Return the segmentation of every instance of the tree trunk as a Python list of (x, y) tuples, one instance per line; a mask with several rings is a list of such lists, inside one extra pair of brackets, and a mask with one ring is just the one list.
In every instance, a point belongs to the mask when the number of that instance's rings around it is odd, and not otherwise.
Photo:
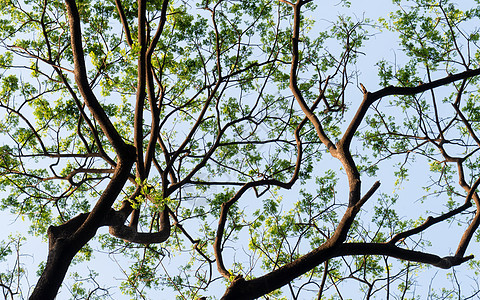
[[(51, 242), (51, 246), (49, 250), (47, 262), (44, 270), (34, 290), (29, 299), (32, 300), (44, 300), (55, 299), (59, 289), (64, 279), (71, 262), (73, 258), (80, 249), (74, 249), (70, 240), (62, 238), (57, 238), (55, 241)], [(51, 232), (52, 226), (49, 229), (49, 237)]]

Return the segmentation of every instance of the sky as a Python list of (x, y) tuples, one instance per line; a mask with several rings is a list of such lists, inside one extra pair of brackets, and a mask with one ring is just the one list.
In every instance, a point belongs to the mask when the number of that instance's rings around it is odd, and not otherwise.
[[(371, 37), (364, 50), (365, 54), (361, 59), (358, 68), (360, 72), (359, 80), (369, 90), (373, 91), (379, 88), (376, 76), (375, 62), (382, 58), (393, 61), (400, 52), (400, 46), (396, 43), (393, 34), (378, 34)], [(385, 16), (386, 12), (394, 8), (390, 1), (381, 0), (369, 1), (352, 0), (352, 6), (347, 11), (354, 14), (360, 19), (364, 16), (374, 20)], [(35, 266), (45, 259), (47, 254), (47, 244), (39, 238), (30, 237), (23, 248), (28, 255), (22, 257), (22, 261), (29, 266)], [(107, 254), (97, 253), (93, 263), (98, 268), (99, 273), (106, 269), (111, 275), (111, 280), (108, 284), (114, 286), (118, 284), (118, 278), (122, 278), (122, 273)], [(4, 239), (12, 232), (24, 232), (28, 226), (25, 222), (18, 222), (17, 217), (6, 212), (0, 212), (0, 226), (8, 229), (0, 231), (0, 238)], [(322, 19), (329, 19), (339, 13), (340, 6), (332, 5), (336, 1), (330, 1), (326, 4), (319, 2), (319, 14), (312, 17), (319, 20), (319, 24), (322, 24)], [(446, 285), (450, 282), (441, 280), (452, 270), (445, 271), (433, 269), (425, 279), (419, 289), (419, 294), (424, 296), (428, 288), (429, 280), (434, 277)], [(455, 235), (438, 234), (431, 237), (433, 243), (441, 242), (445, 245), (455, 245)], [(395, 189), (389, 173), (385, 171), (385, 174), (381, 174), (382, 180), (382, 191), (387, 191)], [(407, 198), (417, 196), (416, 189), (401, 191), (400, 196)], [(35, 284), (35, 268), (29, 268), (28, 278), (31, 285)], [(400, 212), (411, 213), (411, 200), (409, 205), (403, 207), (401, 203), (398, 207)], [(353, 107), (361, 101), (361, 93), (356, 93), (357, 100), (353, 98), (349, 101)], [(83, 272), (88, 272), (88, 264), (72, 267)], [(418, 171), (410, 180), (414, 182), (418, 176), (419, 180), (426, 175)], [(68, 293), (64, 290), (58, 299), (66, 299)], [(447, 247), (446, 249), (437, 248), (442, 252), (450, 252), (455, 250)], [(351, 296), (347, 293), (348, 297), (355, 299), (356, 291), (352, 290)], [(124, 299), (118, 292), (114, 295), (114, 299)], [(445, 243), (451, 236), (454, 243)], [(441, 228), (440, 233), (450, 229), (446, 228)], [(163, 294), (160, 299), (170, 299)], [(414, 201), (418, 206), (423, 205), (418, 201)], [(106, 233), (106, 229), (102, 229), (101, 233)], [(476, 248), (471, 250), (478, 251), (478, 244)], [(367, 181), (364, 189), (369, 186)], [(377, 31), (372, 27), (372, 32)]]

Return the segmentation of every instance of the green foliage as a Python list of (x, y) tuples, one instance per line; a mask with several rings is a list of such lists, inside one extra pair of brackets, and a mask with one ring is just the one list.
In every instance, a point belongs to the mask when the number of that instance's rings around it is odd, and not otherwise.
[[(372, 38), (382, 30), (398, 37), (399, 60), (379, 56), (376, 80), (380, 89), (399, 88), (409, 91), (444, 77), (480, 67), (479, 31), (474, 24), (480, 15), (478, 3), (465, 9), (448, 0), (393, 1), (399, 9), (375, 22), (350, 14), (351, 1), (340, 1), (342, 12), (325, 22), (323, 13), (330, 10), (313, 1), (304, 5), (299, 20), (298, 65), (292, 70), (292, 40), (293, 8), (283, 1), (170, 1), (161, 27), (163, 0), (146, 1), (146, 23), (138, 25), (137, 1), (123, 1), (124, 25), (113, 1), (76, 1), (81, 19), (82, 41), (89, 87), (102, 107), (101, 111), (90, 111), (91, 94), (83, 95), (76, 79), (67, 10), (62, 1), (0, 1), (0, 172), (1, 208), (29, 222), (31, 234), (46, 238), (50, 225), (59, 225), (94, 208), (113, 176), (120, 160), (109, 135), (98, 115), (105, 113), (124, 142), (138, 146), (136, 162), (117, 199), (110, 199), (115, 209), (126, 205), (140, 215), (128, 225), (142, 233), (155, 233), (161, 229), (160, 218), (165, 209), (170, 213), (171, 236), (162, 244), (140, 245), (102, 233), (78, 252), (73, 264), (93, 261), (97, 247), (122, 258), (124, 279), (119, 287), (124, 294), (135, 299), (146, 298), (150, 290), (164, 289), (180, 298), (193, 299), (215, 289), (219, 281), (215, 268), (215, 239), (221, 239), (219, 247), (231, 276), (224, 276), (223, 286), (240, 274), (249, 280), (280, 268), (326, 243), (334, 234), (354, 192), (349, 189), (356, 183), (380, 179), (393, 193), (376, 191), (345, 234), (347, 243), (387, 243), (397, 234), (419, 226), (426, 218), (417, 215), (404, 217), (400, 204), (423, 208), (415, 200), (420, 199), (436, 214), (459, 208), (466, 193), (464, 186), (473, 184), (480, 173), (477, 132), (480, 128), (480, 115), (477, 77), (447, 84), (440, 89), (383, 97), (360, 110), (362, 94), (351, 88), (362, 80), (366, 46), (376, 43)], [(349, 279), (358, 281), (367, 298), (379, 281), (394, 282), (402, 298), (414, 289), (412, 276), (419, 266), (408, 263), (392, 263), (384, 256), (355, 255), (347, 259), (331, 258), (291, 282), (288, 289), (274, 291), (268, 297), (279, 299), (299, 298), (312, 286), (324, 288), (324, 298), (337, 298), (335, 289)], [(86, 276), (73, 270), (66, 285), (74, 299), (101, 299), (109, 294), (96, 280), (102, 277), (102, 270), (90, 270)], [(431, 250), (423, 237), (412, 236), (397, 243), (405, 249)], [(0, 245), (2, 263), (20, 247), (21, 238)], [(401, 192), (408, 182), (421, 185), (424, 193), (417, 197)], [(24, 269), (0, 273), (0, 284), (25, 275)], [(471, 209), (449, 221), (470, 224), (473, 214)], [(147, 43), (142, 47), (138, 26), (146, 28)], [(350, 127), (356, 130), (351, 142), (343, 139)], [(148, 61), (146, 75), (139, 77), (141, 64)], [(297, 87), (302, 99), (292, 97), (292, 87)], [(163, 29), (157, 43), (153, 44), (157, 28)], [(226, 216), (225, 226), (217, 228), (220, 216)], [(152, 50), (142, 62), (141, 55), (146, 48)], [(358, 191), (362, 196), (369, 190), (363, 185)], [(302, 102), (308, 108), (302, 111), (297, 103)], [(125, 25), (131, 33), (127, 39)]]
[(25, 238), (18, 235), (14, 236), (10, 235), (0, 243), (0, 264), (1, 268), (0, 277), (0, 282), (2, 294), (6, 297), (11, 297), (20, 296), (25, 292), (23, 287), (26, 283), (24, 278), (27, 272), (23, 258), (20, 254), (26, 240)]

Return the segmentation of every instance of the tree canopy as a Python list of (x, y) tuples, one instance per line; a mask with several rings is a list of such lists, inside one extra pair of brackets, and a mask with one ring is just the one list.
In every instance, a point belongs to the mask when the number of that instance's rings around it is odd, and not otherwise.
[[(365, 299), (415, 297), (415, 276), (429, 266), (456, 271), (455, 267), (468, 265), (472, 272), (480, 271), (472, 245), (479, 240), (480, 199), (476, 191), (480, 183), (480, 94), (479, 1), (456, 3), (449, 0), (394, 0), (395, 10), (379, 19), (369, 19), (368, 12), (336, 13), (351, 6), (348, 0), (326, 9), (322, 1), (304, 0), (187, 1), (157, 0), (76, 0), (0, 0), (0, 191), (2, 210), (29, 222), (29, 233), (48, 240), (48, 255), (36, 270), (22, 261), (24, 237), (12, 237), (1, 244), (0, 259), (7, 263), (0, 276), (0, 288), (6, 298), (54, 299), (57, 294), (75, 299), (104, 299), (121, 293), (135, 299), (164, 297), (182, 299), (281, 299), (341, 299), (351, 281)], [(425, 289), (431, 299), (463, 298), (479, 294), (479, 286), (466, 289), (460, 284), (448, 289), (429, 287)], [(93, 261), (99, 252), (109, 253), (121, 266), (122, 280), (112, 291), (110, 271)], [(91, 272), (82, 275), (72, 270), (74, 265), (87, 265)], [(37, 271), (38, 276), (33, 284), (24, 278)], [(392, 44), (375, 42), (387, 34)]]

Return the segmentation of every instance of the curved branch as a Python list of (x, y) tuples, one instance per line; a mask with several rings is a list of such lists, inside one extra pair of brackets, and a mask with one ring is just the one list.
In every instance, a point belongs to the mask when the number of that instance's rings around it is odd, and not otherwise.
[(226, 278), (229, 279), (231, 275), (229, 271), (225, 267), (223, 261), (222, 249), (221, 246), (229, 209), (248, 189), (257, 187), (258, 186), (268, 186), (275, 185), (287, 189), (291, 188), (298, 178), (302, 160), (303, 152), (302, 143), (300, 139), (300, 132), (307, 121), (305, 117), (295, 130), (295, 136), (297, 144), (297, 158), (293, 175), (288, 183), (281, 182), (277, 180), (263, 180), (245, 183), (231, 199), (221, 205), (220, 215), (214, 245), (214, 251), (217, 262), (217, 268), (222, 275)]
[(136, 228), (124, 225), (112, 226), (109, 227), (109, 232), (114, 236), (122, 239), (127, 242), (135, 243), (140, 244), (148, 244), (161, 243), (167, 240), (170, 235), (170, 231), (171, 227), (169, 219), (169, 213), (166, 207), (160, 215), (160, 229), (158, 232), (148, 233), (144, 233), (138, 232)]
[(414, 95), (461, 80), (465, 80), (465, 79), (480, 75), (480, 67), (479, 69), (469, 70), (459, 73), (447, 76), (443, 78), (426, 83), (413, 87), (401, 87), (389, 86), (372, 93), (368, 92), (365, 88), (363, 101), (357, 111), (348, 128), (345, 132), (342, 141), (348, 145), (363, 120), (370, 105), (376, 101), (384, 97), (394, 95)]
[(159, 139), (160, 125), (159, 127), (160, 121), (159, 116), (162, 102), (165, 94), (163, 89), (161, 86), (161, 92), (158, 106), (155, 102), (157, 97), (155, 97), (154, 74), (154, 69), (151, 63), (151, 58), (160, 37), (163, 31), (164, 25), (166, 21), (166, 15), (168, 7), (168, 0), (165, 0), (162, 5), (162, 9), (161, 16), (157, 31), (146, 53), (146, 85), (152, 118), (151, 125), (151, 133), (149, 142), (146, 150), (144, 162), (144, 168), (145, 176), (148, 176), (155, 153), (155, 147), (157, 139)]
[(79, 113), (82, 118), (86, 123), (90, 130), (101, 157), (107, 161), (111, 165), (115, 167), (116, 165), (115, 161), (108, 156), (104, 149), (97, 130), (95, 126), (85, 112), (84, 107), (81, 102), (77, 95), (65, 76), (60, 69), (56, 68), (55, 69), (59, 77), (61, 78), (62, 82), (67, 89), (76, 104)]
[(91, 113), (98, 122), (104, 133), (116, 151), (118, 155), (129, 157), (131, 149), (127, 146), (118, 132), (115, 128), (106, 114), (103, 108), (98, 101), (89, 84), (84, 55), (82, 40), (81, 23), (78, 9), (74, 0), (65, 0), (68, 15), (71, 38), (71, 43), (75, 68), (74, 70), (75, 80), (85, 102)]
[(157, 30), (149, 46), (146, 54), (149, 60), (150, 60), (153, 53), (160, 37), (163, 32), (164, 26), (166, 22), (166, 18), (169, 2), (168, 0), (164, 0), (162, 4), (160, 20), (158, 25)]
[(429, 264), (441, 268), (447, 269), (461, 264), (473, 258), (473, 256), (459, 258), (450, 256), (442, 257), (432, 254), (418, 251), (403, 249), (388, 243), (348, 243), (337, 245), (329, 245), (325, 244), (302, 257), (266, 275), (250, 280), (246, 280), (242, 277), (238, 276), (227, 289), (221, 300), (246, 299), (254, 299), (277, 289), (299, 276), (307, 272), (316, 266), (332, 258), (337, 257), (359, 255), (385, 255), (409, 261)]
[(434, 225), (452, 217), (464, 211), (472, 206), (471, 202), (466, 202), (461, 206), (440, 216), (436, 217), (428, 216), (424, 223), (419, 226), (404, 232), (399, 233), (394, 236), (388, 243), (393, 244), (408, 237), (419, 233)]
[(308, 106), (304, 99), (302, 94), (298, 86), (297, 79), (297, 73), (299, 62), (300, 17), (301, 12), (301, 8), (304, 3), (302, 1), (298, 1), (294, 6), (293, 4), (294, 12), (294, 20), (292, 40), (292, 58), (290, 74), (290, 84), (289, 86), (295, 98), (306, 116), (310, 121), (313, 125), (316, 131), (318, 136), (322, 142), (327, 148), (333, 154), (336, 148), (332, 141), (328, 138), (318, 118)]
[[(225, 293), (222, 299), (253, 299), (269, 293), (287, 284), (294, 279), (304, 274), (318, 265), (333, 257), (342, 256), (337, 249), (347, 244), (342, 244), (345, 240), (349, 229), (362, 205), (370, 198), (380, 185), (378, 180), (356, 205), (348, 207), (334, 234), (327, 241), (317, 248), (295, 260), (265, 275), (255, 279), (247, 281), (240, 275), (236, 277)], [(356, 255), (352, 253), (344, 255)]]
[(39, 143), (41, 148), (42, 148), (42, 154), (44, 155), (48, 153), (48, 152), (40, 136), (37, 131), (28, 119), (23, 114), (16, 110), (8, 106), (1, 103), (0, 104), (0, 108), (4, 108), (8, 111), (13, 113), (20, 117), (27, 125), (28, 126)]
[(471, 199), (473, 198), (476, 206), (476, 213), (472, 221), (464, 233), (459, 243), (459, 245), (455, 254), (455, 257), (463, 257), (470, 242), (473, 236), (480, 224), (480, 200), (476, 194), (476, 190), (480, 184), (480, 176), (475, 182), (470, 189), (466, 198), (466, 202), (471, 203)]
[(130, 30), (127, 19), (125, 13), (123, 9), (123, 6), (120, 0), (115, 0), (116, 7), (118, 11), (120, 19), (121, 22), (124, 29), (127, 43), (130, 47), (133, 47), (133, 41), (131, 35)]

